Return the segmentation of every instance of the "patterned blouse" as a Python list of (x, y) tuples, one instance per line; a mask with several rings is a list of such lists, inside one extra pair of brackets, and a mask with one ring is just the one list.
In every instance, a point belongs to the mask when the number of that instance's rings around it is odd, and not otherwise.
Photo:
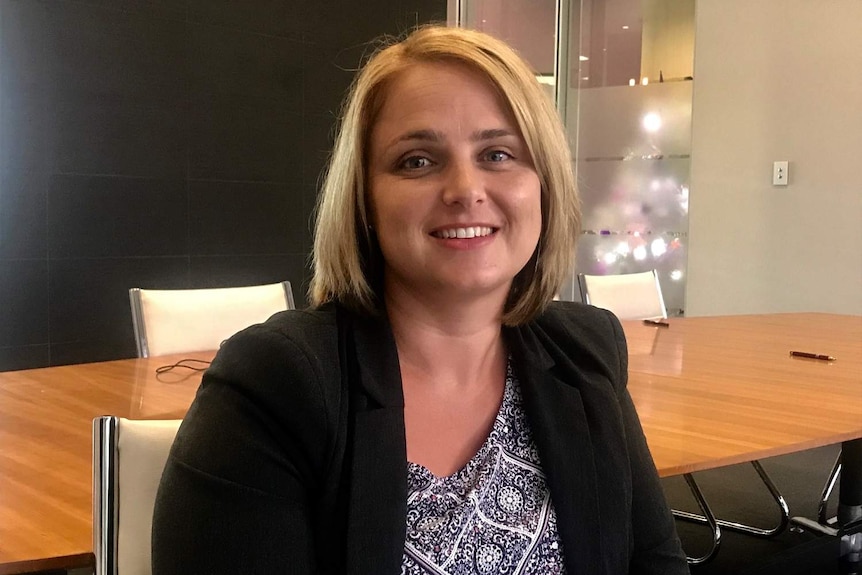
[(420, 464), (408, 463), (407, 533), (401, 571), (403, 575), (474, 575), (497, 574), (516, 575), (563, 574), (562, 545), (557, 530), (556, 517), (539, 458), (522, 405), (520, 385), (509, 363), (503, 400), (490, 434), (475, 456), (459, 471), (448, 477), (438, 478)]

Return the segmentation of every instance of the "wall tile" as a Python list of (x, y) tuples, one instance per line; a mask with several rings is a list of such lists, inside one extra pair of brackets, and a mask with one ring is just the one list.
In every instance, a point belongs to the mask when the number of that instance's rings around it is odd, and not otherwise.
[(0, 319), (0, 347), (10, 347), (44, 343), (48, 341), (48, 311), (49, 303), (47, 262), (43, 260), (16, 260), (0, 259), (0, 302), (2, 302), (2, 315)]
[(187, 107), (178, 105), (138, 105), (109, 97), (95, 97), (86, 99), (65, 100), (57, 103), (55, 113), (56, 136), (52, 155), (54, 170), (59, 173), (181, 178), (185, 176), (187, 167)]
[(334, 143), (336, 121), (331, 115), (312, 115), (305, 115), (303, 124), (302, 171), (302, 180), (305, 184), (318, 187), (322, 184), (322, 174), (328, 162)]
[(51, 166), (50, 152), (54, 128), (50, 121), (49, 98), (40, 88), (16, 88), (6, 87), (0, 98), (0, 170), (33, 171), (47, 171)]
[(305, 46), (306, 73), (303, 88), (303, 98), (306, 115), (323, 115), (335, 120), (339, 115), (342, 101), (346, 95), (356, 69), (361, 61), (362, 54), (371, 49), (370, 45), (363, 43), (357, 44), (341, 50), (328, 45), (321, 42), (310, 43)]
[(276, 184), (245, 182), (191, 181), (189, 185), (189, 249), (191, 255), (274, 254), (302, 251), (308, 227), (308, 221), (295, 186)]
[(194, 179), (213, 179), (237, 181), (262, 181), (292, 183), (302, 183), (302, 143), (295, 135), (301, 134), (302, 117), (288, 112), (280, 107), (233, 105), (222, 103), (210, 103), (194, 107), (191, 113), (191, 123), (189, 141), (189, 178)]
[(47, 215), (46, 204), (48, 175), (38, 172), (0, 172), (0, 258), (30, 258), (43, 259), (47, 258)]
[(121, 12), (147, 16), (162, 19), (185, 21), (187, 12), (187, 0), (71, 0), (77, 3)]
[(145, 256), (181, 255), (187, 253), (187, 203), (184, 182), (175, 180), (64, 175), (51, 177), (48, 193), (48, 250), (51, 258)]
[[(51, 301), (50, 312), (50, 340), (52, 344), (75, 344), (78, 349), (86, 349), (89, 344), (100, 342), (116, 342), (125, 352), (121, 357), (134, 357), (135, 348), (128, 292), (133, 287), (156, 289), (182, 289), (188, 287), (188, 259), (184, 257), (166, 257), (162, 258), (120, 258), (57, 260), (51, 262), (49, 288)], [(95, 361), (95, 359), (81, 357), (80, 361)]]
[(49, 19), (45, 3), (35, 0), (22, 1), (18, 0), (0, 0), (0, 10), (2, 14), (0, 22), (0, 86), (7, 89), (10, 87), (46, 89), (52, 84), (49, 62), (49, 41), (51, 37), (51, 29), (48, 24)]
[(373, 48), (372, 39), (382, 33), (398, 33), (436, 11), (446, 17), (443, 0), (370, 0), (361, 6), (347, 0), (304, 2), (293, 0), (0, 0), (0, 273), (5, 285), (0, 292), (0, 369), (129, 357), (135, 354), (126, 290), (133, 286), (157, 288), (212, 287), (292, 280), (297, 301), (303, 302), (310, 274), (306, 262), (311, 240), (309, 216), (313, 208), (320, 171), (325, 164), (337, 112), (358, 64)]
[(243, 104), (259, 103), (263, 105), (277, 105), (285, 110), (300, 112), (302, 107), (303, 83), (303, 46), (299, 41), (204, 25), (191, 25), (188, 39), (189, 61), (188, 74), (192, 103), (213, 100)]
[(0, 372), (7, 371), (29, 369), (47, 366), (49, 362), (50, 345), (46, 344), (39, 345), (18, 346), (10, 347), (0, 347)]
[(286, 281), (291, 281), (296, 306), (300, 308), (305, 307), (305, 295), (309, 274), (306, 254), (286, 254), (288, 255), (254, 256), (214, 256), (192, 257), (190, 263), (190, 287), (201, 288), (256, 285)]
[(292, 0), (259, 0), (255, 2), (238, 2), (234, 0), (188, 0), (188, 17), (189, 21), (295, 39), (301, 39), (306, 24), (303, 18), (305, 6), (316, 6), (327, 2), (299, 2)]
[(123, 12), (92, 5), (73, 2), (54, 2), (49, 10), (51, 33), (48, 58), (54, 64), (53, 73), (56, 93), (64, 98), (86, 96), (116, 97), (128, 102), (160, 102), (177, 103), (183, 100), (187, 89), (185, 47), (187, 28), (186, 23), (154, 18), (146, 14)]
[(121, 340), (113, 339), (101, 339), (82, 341), (51, 343), (50, 348), (50, 365), (53, 366), (97, 362), (138, 357), (133, 339), (131, 343), (125, 338)]

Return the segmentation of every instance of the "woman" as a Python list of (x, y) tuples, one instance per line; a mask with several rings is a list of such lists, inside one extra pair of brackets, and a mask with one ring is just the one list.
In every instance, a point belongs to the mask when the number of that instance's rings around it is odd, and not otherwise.
[(225, 573), (452, 573), (574, 574), (687, 573), (687, 566), (626, 386), (627, 355), (621, 326), (611, 313), (581, 305), (550, 301), (569, 270), (580, 219), (570, 159), (561, 125), (527, 65), (507, 45), (478, 32), (429, 26), (376, 54), (357, 77), (348, 101), (318, 209), (310, 311), (282, 313), (231, 338), (219, 351), (180, 430), (162, 479), (154, 516), (154, 574)]

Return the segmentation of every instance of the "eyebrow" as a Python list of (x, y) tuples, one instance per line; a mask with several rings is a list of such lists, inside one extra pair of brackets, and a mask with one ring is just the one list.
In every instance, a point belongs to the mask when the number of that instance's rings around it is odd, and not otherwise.
[[(406, 133), (398, 137), (391, 142), (390, 146), (400, 142), (417, 140), (421, 141), (438, 142), (445, 140), (444, 136), (441, 132), (433, 130), (414, 130)], [(506, 129), (498, 128), (496, 129), (488, 129), (475, 132), (470, 136), (470, 140), (475, 142), (516, 135), (511, 131)]]

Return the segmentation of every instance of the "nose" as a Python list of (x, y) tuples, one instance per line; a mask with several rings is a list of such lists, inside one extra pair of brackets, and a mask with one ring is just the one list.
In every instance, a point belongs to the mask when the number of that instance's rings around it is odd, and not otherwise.
[(454, 205), (458, 204), (466, 207), (485, 201), (486, 195), (481, 169), (472, 161), (467, 159), (453, 159), (446, 168), (443, 195), (443, 200), (446, 205)]

